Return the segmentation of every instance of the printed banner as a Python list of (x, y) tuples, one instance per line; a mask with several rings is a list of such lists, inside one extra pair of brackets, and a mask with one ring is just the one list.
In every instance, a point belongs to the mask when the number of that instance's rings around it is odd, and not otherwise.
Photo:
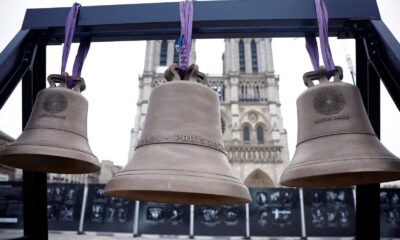
[(400, 238), (400, 189), (381, 189), (380, 192), (380, 225), (381, 237), (390, 238)]
[(93, 184), (89, 185), (87, 202), (86, 208), (84, 225), (83, 230), (85, 231), (108, 232), (122, 232), (133, 233), (134, 204), (134, 201), (130, 201), (114, 197), (108, 197), (104, 195), (104, 184)]
[(332, 237), (336, 236), (341, 237), (355, 236), (355, 213), (353, 191), (351, 188), (331, 188), (327, 189), (303, 189), (304, 197), (304, 202), (305, 220), (307, 236), (326, 237)]
[(301, 215), (298, 189), (286, 188), (250, 188), (250, 193), (252, 197), (252, 201), (249, 206), (250, 214), (250, 236), (280, 236), (284, 237), (295, 236), (301, 236)]
[(139, 234), (146, 234), (169, 235), (189, 235), (190, 231), (190, 205), (173, 204), (146, 202), (141, 201), (139, 206), (139, 219), (138, 230)]
[(82, 201), (84, 185), (82, 184), (47, 184), (47, 206), (48, 226), (50, 230), (73, 231), (78, 231), (79, 227), (79, 223), (82, 206)]
[(207, 206), (195, 205), (194, 230), (194, 235), (211, 236), (246, 236), (246, 212), (245, 205), (235, 205)]
[(5, 229), (14, 229), (23, 228), (23, 213), (22, 190), (22, 182), (0, 182), (0, 228)]

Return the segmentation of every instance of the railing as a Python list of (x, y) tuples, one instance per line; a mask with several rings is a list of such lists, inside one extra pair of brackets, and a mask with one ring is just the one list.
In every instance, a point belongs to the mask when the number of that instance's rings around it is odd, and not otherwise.
[(263, 78), (258, 78), (260, 79), (245, 79), (247, 80), (241, 79), (239, 82), (239, 101), (242, 102), (267, 102), (267, 79)]
[(231, 163), (240, 163), (244, 162), (249, 163), (281, 163), (282, 161), (281, 155), (282, 147), (283, 146), (275, 145), (226, 145), (225, 147), (230, 164)]
[[(224, 79), (222, 78), (215, 78), (211, 79), (208, 79), (208, 86), (216, 92), (219, 96), (221, 102), (225, 102), (225, 90)], [(157, 76), (153, 78), (151, 85), (152, 88), (154, 88), (160, 85), (161, 84), (166, 82), (166, 79), (162, 76), (164, 75), (157, 75)]]

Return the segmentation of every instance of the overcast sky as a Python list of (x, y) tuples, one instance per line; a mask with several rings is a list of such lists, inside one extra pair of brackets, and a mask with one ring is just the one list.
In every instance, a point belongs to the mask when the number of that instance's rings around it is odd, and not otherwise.
[[(85, 79), (88, 88), (82, 93), (89, 100), (88, 134), (91, 147), (95, 155), (101, 160), (112, 160), (118, 165), (125, 165), (128, 159), (130, 132), (134, 124), (138, 94), (138, 77), (143, 72), (144, 56), (146, 43), (142, 41), (130, 42), (93, 43), (82, 71), (82, 75)], [(312, 67), (304, 46), (304, 39), (273, 39), (275, 73), (280, 75), (280, 96), (282, 104), (282, 113), (284, 120), (284, 126), (288, 132), (290, 156), (293, 155), (296, 143), (297, 121), (295, 101), (298, 95), (305, 90), (302, 79), (304, 72), (311, 71)], [(2, 18), (0, 22), (0, 52), (5, 47), (21, 27), (26, 8), (69, 7), (76, 1), (64, 0), (0, 0), (0, 14)], [(400, 135), (400, 114), (382, 86), (382, 105), (381, 138), (386, 147), (400, 157), (400, 145), (398, 139)], [(196, 41), (197, 62), (202, 72), (213, 74), (222, 74), (222, 53), (224, 49), (223, 39), (218, 40), (200, 40)], [(0, 111), (0, 129), (15, 138), (21, 133), (21, 88), (18, 87)], [(396, 37), (400, 40), (400, 0), (377, 0), (384, 21)], [(337, 40), (331, 37), (330, 41), (335, 64), (342, 66), (345, 72), (345, 82), (351, 82), (346, 58), (347, 54), (355, 61), (353, 40)], [(47, 74), (60, 73), (62, 46), (49, 46), (47, 53)], [(99, 5), (161, 2), (157, 1), (113, 0), (80, 0), (82, 6)], [(67, 69), (70, 73), (77, 47), (75, 43), (71, 50), (70, 59)]]

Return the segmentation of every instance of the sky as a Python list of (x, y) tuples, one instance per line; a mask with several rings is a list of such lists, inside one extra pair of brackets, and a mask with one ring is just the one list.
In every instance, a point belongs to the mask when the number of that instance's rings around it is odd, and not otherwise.
[[(127, 164), (131, 129), (134, 127), (134, 121), (136, 114), (136, 104), (138, 97), (138, 79), (143, 71), (146, 43), (142, 41), (126, 42), (93, 43), (83, 67), (82, 76), (85, 80), (87, 88), (82, 94), (89, 100), (88, 125), (88, 132), (89, 142), (93, 152), (101, 160), (110, 160), (119, 165)], [(280, 97), (284, 127), (288, 130), (289, 152), (292, 157), (295, 149), (297, 133), (296, 98), (306, 89), (301, 78), (305, 72), (313, 70), (304, 45), (304, 38), (281, 38), (272, 40), (273, 48), (275, 73), (280, 76)], [(0, 51), (2, 51), (20, 29), (27, 8), (70, 7), (76, 1), (66, 0), (0, 0), (0, 15), (2, 19), (0, 23)], [(398, 139), (400, 135), (400, 114), (382, 84), (381, 105), (382, 110), (381, 121), (381, 139), (384, 145), (396, 155), (400, 157), (400, 147)], [(224, 43), (222, 39), (196, 40), (196, 61), (202, 72), (212, 74), (222, 74), (222, 55), (224, 48)], [(15, 90), (5, 105), (0, 111), (0, 129), (16, 139), (22, 131), (21, 114), (21, 89), (19, 85)], [(354, 40), (338, 40), (334, 38), (330, 38), (331, 47), (335, 64), (343, 67), (345, 74), (345, 81), (351, 83), (351, 78), (346, 60), (348, 54), (355, 64)], [(382, 18), (394, 35), (400, 41), (400, 18), (400, 0), (377, 0)], [(48, 46), (47, 51), (47, 74), (60, 73), (62, 46)], [(80, 0), (81, 6), (128, 4), (157, 2), (161, 1), (120, 0)], [(73, 44), (67, 69), (71, 72), (73, 63), (77, 48), (77, 44)], [(177, 2), (165, 0), (162, 2)]]

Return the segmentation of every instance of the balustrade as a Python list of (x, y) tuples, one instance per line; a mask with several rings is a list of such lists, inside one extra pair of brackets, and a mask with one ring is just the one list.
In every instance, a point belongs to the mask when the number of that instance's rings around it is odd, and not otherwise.
[(230, 163), (245, 163), (243, 162), (250, 163), (281, 163), (282, 161), (281, 156), (282, 146), (254, 145), (226, 145), (225, 148)]

